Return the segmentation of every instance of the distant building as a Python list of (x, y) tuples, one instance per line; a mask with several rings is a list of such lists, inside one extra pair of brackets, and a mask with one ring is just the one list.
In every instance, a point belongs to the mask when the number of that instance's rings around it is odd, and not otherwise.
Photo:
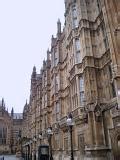
[(5, 153), (14, 153), (16, 152), (18, 137), (19, 130), (21, 130), (23, 117), (22, 114), (18, 113), (14, 113), (13, 107), (11, 113), (8, 113), (8, 111), (6, 109), (5, 103), (3, 98), (1, 102), (0, 100), (0, 154)]

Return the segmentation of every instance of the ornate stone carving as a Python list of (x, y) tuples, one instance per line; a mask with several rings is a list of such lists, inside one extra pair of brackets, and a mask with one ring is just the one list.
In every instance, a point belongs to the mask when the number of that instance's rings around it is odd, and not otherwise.
[(102, 120), (102, 110), (100, 106), (98, 104), (95, 108), (94, 112), (95, 114), (95, 119), (98, 123), (99, 122)]

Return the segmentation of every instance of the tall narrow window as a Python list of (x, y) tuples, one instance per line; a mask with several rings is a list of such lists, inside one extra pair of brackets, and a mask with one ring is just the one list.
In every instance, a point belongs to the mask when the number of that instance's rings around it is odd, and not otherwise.
[(57, 66), (58, 62), (58, 54), (56, 50), (54, 53), (54, 66)]
[(54, 52), (52, 52), (51, 57), (51, 66), (54, 67)]
[(73, 29), (77, 27), (78, 27), (77, 13), (77, 9), (76, 4), (75, 2), (72, 6), (72, 17)]
[(106, 50), (109, 48), (108, 39), (106, 31), (105, 24), (103, 23), (101, 27), (103, 35), (103, 40), (105, 47)]
[(47, 104), (47, 93), (45, 93), (45, 107)]
[(56, 102), (56, 120), (59, 120), (60, 118), (60, 106), (59, 102)]
[(59, 85), (59, 79), (58, 75), (56, 75), (55, 80), (55, 93), (58, 93)]
[(116, 97), (116, 92), (114, 82), (112, 79), (113, 77), (111, 65), (110, 63), (108, 67), (109, 71), (109, 75), (111, 83), (112, 92), (112, 96), (113, 98)]
[(101, 12), (101, 11), (102, 7), (101, 9), (101, 4), (100, 0), (97, 0), (98, 11)]
[(76, 38), (75, 41), (75, 55), (76, 53), (75, 58), (76, 63), (80, 63), (81, 61), (80, 48), (80, 42), (79, 38)]
[(112, 74), (112, 70), (111, 65), (107, 66), (109, 67), (109, 71), (110, 79), (112, 79), (113, 75)]
[(80, 77), (79, 82), (80, 80), (80, 105), (82, 105), (83, 106), (85, 101), (85, 97), (84, 86), (84, 81), (83, 77)]
[(47, 84), (47, 71), (45, 71), (44, 77), (45, 83), (45, 87)]
[(115, 96), (116, 98), (116, 92), (114, 82), (112, 82), (111, 84), (112, 90), (113, 99)]

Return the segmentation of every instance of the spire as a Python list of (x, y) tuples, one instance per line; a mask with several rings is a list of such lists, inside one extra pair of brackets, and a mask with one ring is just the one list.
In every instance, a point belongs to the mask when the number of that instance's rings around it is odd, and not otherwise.
[(48, 47), (47, 54), (47, 60), (50, 60), (50, 52)]
[(44, 59), (43, 64), (43, 70), (45, 70), (46, 66), (46, 61)]
[(33, 72), (36, 72), (36, 67), (34, 66), (33, 68)]
[(34, 78), (36, 77), (36, 67), (35, 66), (33, 67), (32, 78)]
[(5, 111), (6, 107), (5, 109), (5, 102), (3, 97), (2, 100), (2, 107)]
[(26, 100), (26, 106), (27, 104), (27, 98)]
[(4, 107), (4, 98), (2, 98), (2, 107)]
[(31, 95), (32, 97), (35, 96), (36, 90), (36, 79), (37, 75), (36, 71), (36, 67), (34, 65), (32, 74), (31, 79)]
[(27, 110), (28, 104), (27, 103), (27, 99), (26, 102), (24, 106), (23, 112), (26, 112)]
[(11, 115), (12, 119), (14, 116), (14, 110), (12, 106)]
[(60, 19), (58, 19), (57, 24), (57, 36), (59, 37), (61, 33), (61, 24)]
[(47, 67), (50, 67), (51, 61), (51, 53), (48, 48), (47, 53), (47, 60), (46, 62), (47, 64), (46, 63)]

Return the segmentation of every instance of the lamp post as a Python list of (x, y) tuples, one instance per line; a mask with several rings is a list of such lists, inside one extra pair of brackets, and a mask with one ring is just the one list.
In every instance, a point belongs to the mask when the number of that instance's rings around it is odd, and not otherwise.
[[(20, 153), (22, 158), (22, 137), (21, 137), (21, 130), (19, 130), (19, 132), (18, 132), (18, 148), (20, 149)], [(20, 148), (19, 148), (20, 147)]]
[(71, 148), (71, 160), (74, 160), (73, 151), (73, 145), (72, 134), (72, 130), (74, 123), (73, 122), (73, 118), (71, 112), (68, 116), (67, 121), (66, 119), (67, 125), (69, 128), (70, 134)]
[(47, 130), (48, 140), (50, 151), (50, 153), (49, 160), (53, 160), (52, 151), (52, 146), (51, 139), (53, 134), (52, 129), (52, 127), (49, 127)]
[(33, 140), (35, 143), (34, 156), (34, 160), (36, 160), (36, 142), (37, 140), (35, 135), (33, 139)]
[(33, 141), (31, 139), (29, 143), (30, 145), (30, 160), (32, 160), (32, 145)]
[(28, 143), (28, 157), (27, 155), (28, 159), (29, 160), (30, 158), (30, 140)]
[(42, 133), (39, 133), (38, 137), (40, 141), (40, 145), (41, 143), (42, 137)]

